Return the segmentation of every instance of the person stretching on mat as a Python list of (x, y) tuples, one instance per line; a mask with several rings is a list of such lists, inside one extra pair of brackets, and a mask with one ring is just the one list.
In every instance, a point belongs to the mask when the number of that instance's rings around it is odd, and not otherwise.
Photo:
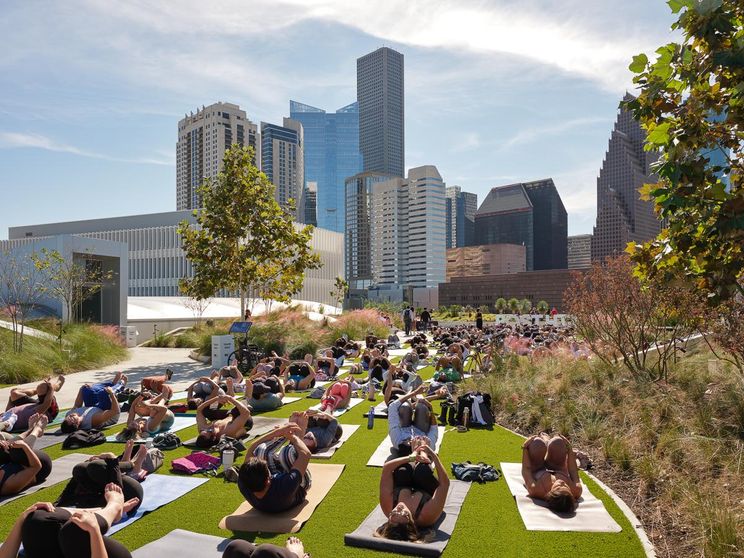
[[(311, 484), (311, 477), (307, 469), (311, 454), (301, 437), (304, 433), (301, 427), (292, 422), (258, 438), (247, 450), (245, 462), (239, 467), (237, 484), (242, 495), (255, 509), (268, 513), (282, 513), (302, 503)], [(285, 441), (290, 443), (281, 448)]]
[(189, 409), (195, 410), (204, 401), (213, 399), (220, 395), (225, 395), (225, 392), (211, 378), (202, 376), (187, 388), (187, 404)]
[(289, 537), (284, 547), (266, 543), (257, 546), (253, 543), (243, 540), (234, 540), (230, 542), (223, 553), (222, 558), (310, 558), (310, 554), (306, 553), (302, 541), (296, 537)]
[(131, 558), (131, 554), (120, 542), (103, 536), (113, 524), (119, 521), (132, 502), (125, 502), (120, 487), (112, 483), (106, 487), (105, 500), (103, 507), (92, 509), (68, 509), (55, 506), (48, 502), (39, 502), (26, 509), (18, 518), (0, 549), (0, 558), (16, 558), (22, 543), (25, 558)]
[(295, 361), (284, 368), (284, 386), (287, 391), (292, 390), (299, 391), (306, 390), (314, 386), (316, 373), (312, 366), (304, 361)]
[(164, 374), (143, 377), (140, 383), (140, 392), (150, 391), (153, 395), (160, 393), (163, 385), (172, 379), (173, 371), (169, 368), (167, 368)]
[(68, 434), (80, 429), (85, 430), (100, 429), (116, 424), (120, 415), (120, 407), (116, 394), (124, 388), (128, 377), (118, 372), (112, 381), (93, 384), (84, 384), (79, 390), (73, 409), (68, 411), (60, 427), (62, 433)]
[(233, 396), (223, 395), (216, 398), (217, 404), (233, 404), (233, 409), (225, 414), (225, 418), (208, 420), (203, 413), (214, 400), (208, 400), (202, 403), (197, 410), (196, 417), (196, 422), (199, 430), (199, 434), (196, 439), (196, 445), (201, 448), (209, 448), (217, 445), (223, 436), (239, 439), (245, 437), (254, 424), (249, 408), (243, 403), (237, 400)]
[[(415, 450), (411, 455), (391, 460), (384, 465), (381, 477), (379, 502), (383, 513), (388, 517), (388, 521), (376, 530), (375, 536), (389, 539), (416, 542), (422, 539), (418, 529), (430, 527), (435, 524), (443, 512), (450, 484), (447, 472), (437, 454), (422, 440), (414, 440)], [(436, 471), (436, 477), (432, 469), (432, 463)]]
[(168, 431), (175, 421), (175, 415), (166, 407), (165, 400), (169, 400), (172, 396), (172, 388), (167, 384), (162, 386), (163, 391), (157, 397), (144, 401), (142, 394), (138, 395), (132, 403), (128, 415), (126, 428), (117, 434), (117, 441), (126, 441), (132, 439), (144, 439), (162, 432)]
[(332, 446), (338, 441), (343, 433), (342, 428), (337, 419), (330, 414), (312, 409), (306, 411), (293, 413), (290, 418), (290, 422), (297, 424), (303, 431), (302, 440), (313, 455), (314, 454)]
[(320, 412), (327, 413), (332, 415), (335, 410), (346, 408), (351, 400), (352, 388), (351, 384), (352, 378), (348, 377), (333, 383), (327, 387), (321, 401)]
[(579, 478), (576, 455), (568, 439), (561, 435), (550, 437), (544, 432), (537, 436), (532, 436), (523, 443), (522, 464), (522, 475), (529, 495), (546, 501), (550, 509), (559, 513), (570, 513), (575, 510), (577, 501), (582, 493), (582, 486)]
[(59, 376), (55, 382), (48, 378), (40, 383), (33, 389), (12, 388), (6, 410), (0, 417), (0, 430), (19, 432), (26, 431), (29, 427), (29, 418), (35, 414), (46, 415), (49, 421), (54, 421), (59, 411), (55, 395), (55, 390), (59, 389), (64, 382), (63, 377)]
[(51, 460), (47, 454), (41, 451), (33, 449), (33, 445), (37, 437), (43, 435), (43, 427), (46, 423), (46, 416), (34, 415), (31, 420), (33, 424), (30, 430), (14, 441), (0, 441), (0, 496), (8, 496), (18, 494), (30, 486), (44, 482), (51, 472), (52, 466)]

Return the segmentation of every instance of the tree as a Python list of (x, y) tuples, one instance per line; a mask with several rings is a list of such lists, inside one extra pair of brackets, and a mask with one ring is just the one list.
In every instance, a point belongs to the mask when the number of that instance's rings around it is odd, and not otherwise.
[(646, 54), (635, 56), (630, 67), (641, 90), (638, 98), (624, 103), (648, 132), (646, 149), (660, 151), (661, 157), (654, 169), (660, 178), (658, 183), (645, 185), (641, 191), (643, 197), (654, 201), (657, 213), (669, 224), (657, 238), (642, 245), (629, 245), (628, 250), (636, 264), (637, 273), (643, 278), (684, 276), (692, 279), (707, 295), (707, 300), (713, 305), (744, 292), (742, 280), (744, 265), (744, 143), (744, 4), (739, 0), (668, 0), (672, 12), (679, 15), (672, 28), (680, 32), (683, 41), (669, 43), (657, 49), (655, 60), (650, 60)]
[(37, 305), (46, 292), (42, 271), (35, 264), (33, 254), (19, 254), (9, 251), (2, 251), (0, 255), (0, 309), (6, 311), (11, 321), (13, 334), (13, 348), (15, 352), (22, 352), (26, 318)]
[(339, 276), (335, 278), (334, 286), (333, 290), (329, 293), (332, 298), (338, 302), (338, 306), (342, 307), (347, 291), (348, 293), (349, 285), (343, 278)]
[(717, 307), (709, 310), (705, 318), (705, 326), (702, 331), (704, 339), (715, 356), (732, 364), (738, 371), (741, 379), (744, 380), (744, 297), (735, 297), (724, 302)]
[(469, 317), (475, 312), (475, 308), (471, 305), (466, 305), (464, 309), (465, 312), (468, 316)]
[(194, 212), (197, 222), (196, 227), (184, 220), (179, 227), (184, 251), (193, 268), (193, 277), (181, 279), (180, 287), (188, 296), (205, 299), (214, 295), (221, 289), (236, 291), (241, 300), (241, 315), (244, 315), (249, 294), (285, 302), (302, 289), (305, 270), (320, 268), (320, 257), (310, 249), (313, 226), (296, 227), (292, 220), (292, 202), (286, 212), (274, 198), (274, 186), (254, 164), (254, 152), (252, 148), (235, 145), (225, 152), (222, 171), (213, 179), (207, 179), (198, 189), (202, 202), (202, 209)]
[(482, 313), (483, 314), (485, 314), (489, 312), (489, 307), (486, 305), (481, 305), (480, 307), (479, 305), (478, 311)]
[(42, 273), (45, 278), (47, 294), (60, 301), (63, 308), (63, 314), (67, 322), (75, 322), (78, 317), (81, 305), (87, 299), (101, 290), (103, 282), (112, 278), (113, 274), (109, 271), (104, 271), (101, 259), (85, 258), (82, 263), (73, 257), (66, 259), (57, 251), (43, 248), (39, 254), (34, 253), (31, 257), (36, 268)]
[(509, 306), (506, 300), (506, 299), (499, 297), (495, 302), (495, 306), (497, 313), (503, 313), (508, 307)]
[(203, 314), (207, 307), (211, 304), (212, 300), (211, 298), (188, 297), (188, 296), (183, 299), (182, 303), (187, 309), (191, 311), (195, 319), (197, 329), (201, 328), (201, 319)]
[(529, 313), (532, 309), (532, 303), (528, 298), (527, 300), (526, 298), (521, 300), (519, 304), (520, 306), (520, 311), (523, 313)]
[(507, 303), (508, 307), (512, 313), (516, 314), (520, 309), (520, 301), (516, 298), (513, 297), (509, 299)]
[(541, 300), (537, 303), (536, 307), (539, 312), (543, 314), (545, 314), (550, 310), (550, 306), (548, 304), (545, 300)]

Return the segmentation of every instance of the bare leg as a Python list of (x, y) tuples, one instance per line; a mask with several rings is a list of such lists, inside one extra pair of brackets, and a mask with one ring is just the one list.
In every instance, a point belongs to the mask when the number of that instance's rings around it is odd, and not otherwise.
[(135, 457), (131, 464), (133, 464), (132, 475), (139, 480), (143, 480), (146, 475), (146, 471), (144, 471), (142, 467), (145, 459), (146, 459), (148, 450), (144, 444), (141, 444)]
[(547, 454), (545, 461), (547, 467), (553, 470), (565, 472), (567, 471), (567, 460), (568, 448), (565, 441), (561, 438), (556, 436), (549, 441), (547, 445)]
[(46, 415), (33, 414), (29, 421), (29, 429), (18, 437), (24, 440), (29, 447), (33, 448), (37, 439), (43, 435), (44, 429), (48, 423), (48, 419)]
[(547, 450), (547, 445), (542, 438), (536, 438), (531, 441), (528, 447), (528, 452), (532, 473), (545, 469), (546, 465), (545, 461)]

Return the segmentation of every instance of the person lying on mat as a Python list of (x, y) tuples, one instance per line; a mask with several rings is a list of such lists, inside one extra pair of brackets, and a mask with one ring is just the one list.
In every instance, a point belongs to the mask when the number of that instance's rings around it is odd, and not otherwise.
[(140, 391), (144, 392), (148, 391), (154, 394), (160, 393), (164, 384), (171, 380), (173, 372), (170, 368), (167, 368), (164, 374), (142, 377), (140, 384)]
[(85, 384), (80, 388), (72, 409), (68, 411), (59, 429), (66, 434), (72, 433), (76, 430), (85, 430), (100, 429), (116, 424), (120, 415), (120, 407), (116, 394), (126, 386), (127, 377), (121, 373), (117, 373), (112, 381), (93, 384)]
[(25, 441), (29, 447), (33, 448), (36, 440), (44, 434), (44, 430), (48, 424), (48, 417), (44, 414), (34, 414), (28, 419), (29, 427), (24, 433), (13, 433), (0, 431), (0, 441), (13, 442), (11, 441), (21, 440)]
[(55, 395), (55, 390), (59, 389), (64, 381), (61, 376), (55, 380), (48, 378), (41, 382), (33, 389), (12, 388), (5, 413), (0, 414), (0, 430), (19, 432), (26, 431), (29, 427), (29, 418), (35, 414), (46, 415), (49, 421), (54, 421), (59, 411)]
[[(289, 423), (257, 439), (247, 450), (245, 461), (238, 470), (238, 488), (245, 499), (257, 510), (268, 513), (281, 513), (302, 503), (311, 484), (311, 479), (308, 468), (311, 453), (301, 437), (304, 433), (301, 427), (293, 423)], [(285, 441), (290, 442), (284, 446)]]
[[(199, 434), (196, 439), (196, 445), (201, 448), (209, 448), (219, 443), (223, 436), (239, 439), (245, 437), (253, 425), (253, 421), (250, 410), (244, 403), (239, 401), (231, 395), (218, 396), (216, 400), (209, 400), (202, 403), (197, 410), (196, 418)], [(229, 411), (225, 411), (226, 416), (222, 418), (209, 420), (204, 413), (211, 404), (215, 401), (221, 405), (230, 403), (234, 407)]]
[(293, 413), (290, 418), (290, 422), (297, 424), (303, 431), (302, 440), (313, 455), (334, 445), (340, 438), (343, 433), (342, 428), (335, 417), (328, 413), (311, 409), (306, 411)]
[[(412, 454), (389, 461), (384, 465), (380, 482), (380, 491), (379, 502), (383, 513), (388, 517), (388, 521), (376, 530), (375, 536), (396, 540), (415, 542), (421, 539), (418, 529), (430, 527), (435, 524), (443, 512), (450, 484), (447, 472), (437, 454), (426, 443), (426, 439), (421, 443), (418, 439), (413, 442), (415, 448)], [(436, 477), (432, 469), (432, 464), (436, 470)]]
[(162, 386), (163, 391), (156, 397), (145, 401), (142, 394), (138, 395), (132, 403), (128, 415), (126, 428), (117, 434), (117, 441), (126, 441), (132, 439), (144, 439), (169, 430), (175, 421), (175, 414), (166, 407), (165, 401), (172, 397), (172, 388), (167, 384)]
[[(422, 385), (412, 391), (402, 395), (397, 399), (390, 401), (388, 408), (388, 420), (389, 438), (400, 456), (410, 455), (412, 450), (411, 445), (411, 439), (418, 437), (426, 437), (431, 447), (436, 447), (439, 432), (436, 415), (432, 411), (431, 403), (426, 398), (417, 397), (426, 391), (426, 386)], [(436, 395), (431, 398), (439, 397)]]
[(524, 442), (522, 456), (522, 475), (529, 495), (546, 501), (551, 510), (561, 513), (569, 513), (575, 510), (577, 501), (583, 492), (578, 472), (577, 459), (573, 449), (568, 439), (561, 435), (556, 435), (551, 438), (545, 432), (537, 436), (532, 436)]
[(187, 389), (187, 404), (190, 409), (195, 409), (203, 402), (214, 398), (220, 395), (225, 395), (225, 393), (213, 379), (203, 376), (191, 384)]
[(243, 374), (240, 371), (237, 366), (226, 366), (217, 371), (213, 372), (211, 376), (214, 381), (227, 393), (232, 395), (236, 392), (243, 392), (245, 388), (245, 382)]
[(285, 395), (285, 389), (281, 380), (276, 376), (259, 373), (255, 373), (251, 379), (246, 379), (245, 396), (246, 403), (255, 412), (260, 412), (271, 411), (277, 409), (283, 405), (283, 399)]
[(284, 368), (284, 386), (287, 391), (291, 390), (300, 391), (309, 389), (315, 385), (315, 379), (316, 373), (312, 366), (302, 359), (301, 361), (294, 361)]
[(284, 547), (266, 543), (257, 546), (254, 544), (244, 540), (234, 540), (230, 542), (223, 553), (222, 558), (310, 558), (310, 554), (306, 553), (302, 542), (296, 537), (289, 537)]
[(321, 400), (320, 412), (331, 414), (337, 409), (342, 409), (348, 406), (351, 399), (352, 391), (352, 387), (351, 383), (354, 379), (347, 377), (339, 381), (334, 382), (327, 387)]
[[(44, 482), (51, 472), (52, 462), (48, 455), (40, 450), (34, 450), (31, 445), (38, 435), (39, 437), (44, 430), (40, 426), (42, 419), (34, 414), (33, 438), (26, 438), (30, 441), (22, 439), (11, 441), (0, 441), (0, 496), (9, 496), (18, 494), (30, 486)], [(43, 417), (44, 422), (47, 417)]]
[(0, 558), (16, 558), (22, 543), (25, 558), (47, 558), (51, 557), (74, 558), (131, 558), (131, 554), (120, 542), (104, 536), (110, 526), (120, 520), (123, 513), (127, 512), (131, 502), (126, 502), (120, 488), (115, 483), (106, 487), (105, 501), (103, 506), (95, 509), (68, 509), (55, 506), (48, 502), (39, 502), (26, 509), (18, 518), (0, 549)]

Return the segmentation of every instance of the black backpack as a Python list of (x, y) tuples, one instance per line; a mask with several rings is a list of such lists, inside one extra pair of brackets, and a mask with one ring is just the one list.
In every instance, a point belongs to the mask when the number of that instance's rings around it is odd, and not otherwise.
[(501, 477), (501, 471), (496, 469), (492, 466), (481, 462), (473, 465), (470, 461), (461, 463), (452, 463), (451, 468), (456, 479), (465, 481), (482, 483), (496, 481)]
[(105, 443), (106, 438), (100, 430), (76, 430), (67, 436), (67, 438), (63, 441), (62, 446), (63, 449), (76, 449), (98, 445)]
[[(460, 426), (463, 422), (464, 409), (469, 408), (469, 424), (466, 426), (492, 426), (495, 422), (493, 414), (491, 410), (491, 398), (490, 394), (478, 392), (468, 392), (458, 397), (457, 401), (456, 422)], [(473, 411), (474, 398), (478, 396), (482, 396), (483, 400), (479, 405), (480, 413), (486, 424), (475, 422)]]

